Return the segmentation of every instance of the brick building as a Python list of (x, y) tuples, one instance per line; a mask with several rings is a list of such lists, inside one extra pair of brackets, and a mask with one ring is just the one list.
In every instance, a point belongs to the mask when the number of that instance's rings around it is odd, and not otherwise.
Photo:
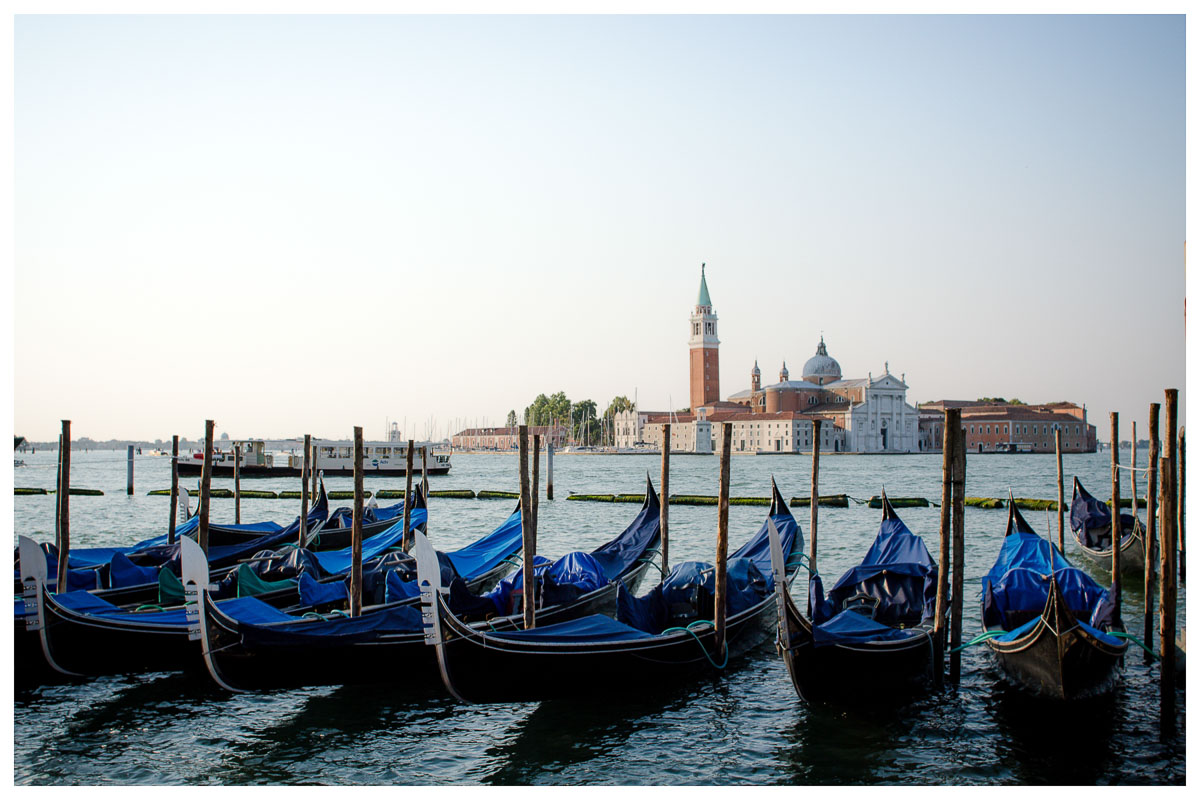
[(1068, 402), (1029, 405), (980, 401), (960, 401), (945, 400), (920, 405), (919, 419), (921, 451), (940, 452), (944, 433), (944, 409), (961, 408), (967, 451), (979, 453), (1010, 452), (1055, 453), (1055, 430), (1062, 429), (1063, 453), (1096, 452), (1096, 427), (1087, 422), (1087, 407)]
[[(451, 444), (454, 449), (469, 450), (494, 450), (505, 451), (519, 449), (519, 428), (515, 426), (507, 427), (469, 428), (452, 435)], [(529, 426), (529, 436), (541, 435), (543, 448), (550, 444), (557, 448), (561, 448), (566, 440), (566, 428), (562, 426)]]

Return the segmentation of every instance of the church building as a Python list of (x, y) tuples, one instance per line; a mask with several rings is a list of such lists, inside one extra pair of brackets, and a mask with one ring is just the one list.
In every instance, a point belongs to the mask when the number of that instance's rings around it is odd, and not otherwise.
[(718, 453), (722, 442), (721, 425), (732, 425), (732, 451), (751, 453), (795, 453), (811, 451), (813, 420), (821, 420), (822, 451), (871, 453), (888, 452), (919, 452), (918, 412), (906, 402), (907, 383), (891, 374), (886, 361), (883, 374), (877, 377), (869, 373), (867, 378), (843, 379), (840, 364), (829, 355), (822, 335), (815, 354), (803, 366), (800, 380), (792, 381), (784, 361), (777, 382), (763, 387), (757, 361), (751, 371), (751, 387), (733, 394), (721, 402), (717, 321), (702, 264), (700, 291), (690, 318), (689, 358), (690, 362), (690, 408), (685, 412), (652, 412), (634, 408), (615, 417), (616, 445), (621, 448), (661, 447), (662, 423), (671, 422), (671, 448), (673, 452)]

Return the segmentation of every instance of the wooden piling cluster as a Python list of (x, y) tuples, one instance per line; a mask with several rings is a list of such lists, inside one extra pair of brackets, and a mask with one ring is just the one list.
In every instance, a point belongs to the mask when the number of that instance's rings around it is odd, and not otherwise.
[[(953, 408), (945, 410), (943, 438), (942, 492), (941, 499), (939, 537), (939, 568), (935, 610), (935, 640), (939, 642), (944, 652), (946, 648), (950, 576), (951, 540), (954, 465), (957, 449), (955, 432), (961, 427), (961, 409)], [(945, 662), (943, 658), (938, 661), (934, 672), (936, 680), (939, 685), (944, 681)]]
[(955, 446), (952, 479), (951, 527), (952, 541), (952, 583), (950, 632), (951, 636), (950, 676), (952, 683), (958, 684), (961, 673), (961, 655), (962, 625), (965, 558), (965, 508), (964, 504), (965, 490), (966, 456), (965, 436), (959, 418), (954, 426)]

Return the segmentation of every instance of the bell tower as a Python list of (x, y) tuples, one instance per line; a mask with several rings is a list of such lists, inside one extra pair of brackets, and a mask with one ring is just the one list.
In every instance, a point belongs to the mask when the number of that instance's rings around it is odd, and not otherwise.
[(690, 401), (693, 414), (697, 408), (719, 401), (719, 371), (717, 325), (718, 318), (713, 310), (705, 275), (705, 265), (702, 264), (701, 282), (697, 303), (690, 318), (691, 332), (689, 341), (690, 357)]

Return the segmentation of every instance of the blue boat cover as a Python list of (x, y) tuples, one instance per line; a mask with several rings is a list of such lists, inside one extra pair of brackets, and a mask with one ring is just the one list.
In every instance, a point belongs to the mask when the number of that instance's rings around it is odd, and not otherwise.
[[(389, 548), (401, 545), (404, 533), (402, 520), (382, 532), (365, 540), (362, 544), (362, 558), (364, 562), (379, 555)], [(323, 569), (330, 574), (339, 574), (349, 571), (352, 559), (352, 548), (348, 547), (340, 550), (318, 552), (314, 554)], [(410, 530), (415, 530), (427, 521), (427, 509), (415, 507), (410, 515)]]
[(559, 643), (595, 643), (653, 638), (650, 634), (624, 624), (602, 614), (595, 614), (574, 620), (542, 626), (527, 630), (503, 632), (488, 632), (489, 636), (508, 640), (527, 641), (539, 641)]
[(874, 620), (854, 610), (845, 610), (820, 625), (814, 626), (813, 633), (815, 646), (820, 647), (834, 644), (853, 643), (866, 643), (874, 641), (887, 641), (905, 639), (917, 633), (920, 629), (902, 629), (890, 627)]
[[(636, 598), (620, 584), (617, 593), (617, 620), (655, 636), (670, 627), (686, 625), (699, 619), (712, 619), (715, 593), (715, 568), (706, 562), (687, 561), (677, 564), (661, 583), (642, 596)], [(728, 599), (726, 609), (728, 615), (732, 616), (753, 607), (769, 597), (774, 587), (772, 575), (760, 571), (755, 561), (747, 558), (731, 558), (727, 563), (727, 577)]]
[(1111, 592), (1103, 588), (1084, 571), (1075, 567), (1049, 542), (1037, 535), (1018, 515), (1014, 513), (1015, 527), (1012, 522), (995, 563), (981, 581), (984, 627), (990, 629), (1018, 630), (1026, 625), (1028, 615), (1040, 616), (1049, 598), (1051, 571), (1070, 612), (1081, 620), (1089, 619), (1093, 625), (1110, 625), (1111, 604), (1107, 602)]
[[(758, 533), (731, 555), (730, 559), (744, 558), (753, 561), (762, 573), (768, 575), (772, 574), (769, 537), (767, 521), (765, 519)], [(781, 512), (769, 516), (774, 522), (779, 533), (782, 553), (787, 557), (794, 552), (803, 552), (804, 538), (795, 519), (784, 504)]]
[(124, 553), (116, 553), (111, 557), (109, 572), (109, 587), (113, 588), (149, 584), (156, 582), (160, 567), (155, 566), (147, 567), (141, 567), (134, 564)]
[[(186, 611), (182, 608), (136, 612), (116, 606), (101, 598), (87, 592), (78, 591), (55, 595), (54, 600), (63, 607), (79, 613), (110, 618), (123, 618), (135, 619), (140, 623), (178, 627), (187, 626)], [(218, 607), (224, 612), (240, 620), (267, 622), (283, 619), (293, 619), (282, 612), (254, 598), (238, 598), (217, 602)]]
[[(867, 629), (842, 614), (853, 605), (863, 610), (853, 612), (886, 628), (911, 628), (934, 617), (935, 611), (938, 570), (921, 538), (910, 531), (889, 505), (888, 512), (882, 521), (875, 540), (861, 563), (844, 573), (826, 596), (820, 576), (815, 576), (810, 584), (810, 613), (814, 626), (814, 638), (820, 638), (823, 644), (852, 643), (870, 640)], [(877, 630), (877, 639), (896, 638)]]
[[(504, 617), (514, 612), (513, 595), (520, 595), (524, 588), (524, 572), (523, 568), (498, 582), (492, 590), (479, 597), (492, 603), (492, 608), (488, 611)], [(552, 565), (557, 564), (544, 556), (534, 555), (534, 562), (535, 575), (540, 579)], [(568, 558), (577, 553), (572, 553), (562, 558)], [(536, 588), (540, 588), (541, 580), (539, 580)]]
[(521, 547), (521, 517), (519, 509), (509, 516), (503, 523), (487, 536), (460, 549), (447, 554), (459, 575), (468, 580), (481, 576), (493, 569)]
[(641, 558), (647, 548), (659, 535), (661, 508), (657, 494), (648, 483), (645, 502), (642, 508), (631, 524), (618, 536), (611, 541), (592, 551), (592, 555), (600, 564), (606, 577), (606, 582), (616, 580), (620, 577)]
[[(1108, 549), (1111, 545), (1111, 509), (1106, 503), (1089, 494), (1076, 478), (1070, 512), (1071, 528), (1080, 544), (1091, 549)], [(1136, 522), (1131, 514), (1122, 513), (1120, 517), (1122, 529), (1122, 543), (1126, 542), (1134, 533)]]
[(307, 606), (316, 606), (348, 599), (349, 593), (347, 584), (348, 578), (342, 581), (320, 582), (306, 572), (300, 574), (298, 580), (299, 595), (301, 604)]
[(419, 634), (423, 631), (420, 610), (414, 606), (408, 605), (376, 611), (356, 618), (337, 616), (324, 619), (294, 617), (275, 611), (283, 619), (267, 624), (252, 622), (243, 614), (237, 615), (243, 645), (250, 648), (258, 646), (307, 647), (335, 646), (372, 642), (387, 634)]

